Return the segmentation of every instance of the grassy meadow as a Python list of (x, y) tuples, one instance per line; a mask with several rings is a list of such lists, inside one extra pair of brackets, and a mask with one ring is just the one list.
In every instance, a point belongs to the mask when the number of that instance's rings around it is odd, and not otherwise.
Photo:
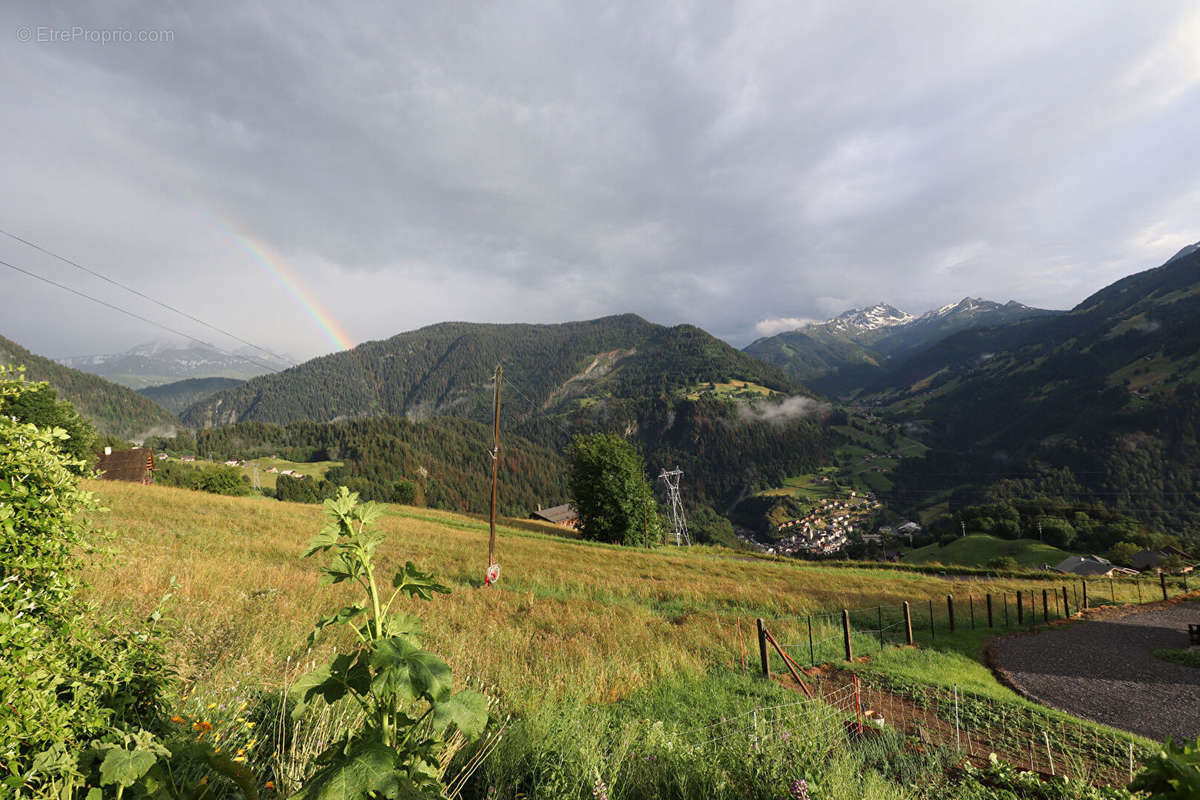
[[(989, 631), (968, 621), (968, 592), (978, 613), (983, 594), (1011, 597), (1050, 585), (1033, 577), (959, 580), (893, 569), (817, 565), (756, 557), (716, 548), (637, 550), (570, 539), (517, 520), (499, 527), (497, 553), (504, 572), (497, 587), (483, 588), (489, 526), (478, 518), (423, 508), (390, 506), (380, 523), (388, 538), (378, 552), (382, 576), (409, 559), (452, 587), (452, 593), (406, 609), (424, 620), (423, 645), (447, 659), (458, 682), (483, 687), (497, 702), (497, 728), (475, 773), (457, 782), (454, 797), (495, 800), (609, 797), (615, 800), (733, 796), (777, 800), (805, 780), (822, 800), (869, 798), (980, 799), (978, 779), (955, 765), (959, 759), (949, 747), (913, 747), (897, 729), (857, 743), (846, 739), (845, 712), (795, 692), (779, 658), (772, 658), (776, 682), (758, 679), (754, 618), (761, 615), (776, 636), (803, 663), (810, 621), (818, 661), (840, 661), (840, 609), (850, 608), (858, 660), (850, 668), (884, 686), (959, 686), (1013, 708), (1032, 706), (999, 684), (978, 657)], [(346, 631), (332, 634), (310, 653), (304, 641), (313, 623), (351, 599), (348, 588), (318, 585), (320, 559), (300, 560), (304, 545), (323, 524), (321, 507), (252, 497), (233, 498), (173, 488), (87, 481), (107, 511), (93, 513), (92, 526), (106, 533), (87, 557), (88, 596), (105, 615), (141, 621), (162, 599), (172, 658), (185, 686), (175, 719), (186, 729), (211, 725), (213, 742), (246, 759), (262, 790), (285, 796), (301, 786), (328, 739), (352, 724), (355, 711), (343, 702), (291, 727), (280, 727), (279, 701), (264, 700), (325, 658)], [(959, 602), (959, 630), (928, 630), (929, 608), (942, 612), (948, 592)], [(904, 641), (898, 610), (909, 600), (919, 648), (878, 647), (880, 621), (888, 646)], [(1077, 791), (1035, 797), (1088, 798), (1081, 783)]]
[[(756, 559), (717, 549), (635, 551), (500, 526), (497, 550), (503, 573), (497, 588), (481, 588), (487, 549), (487, 522), (431, 509), (391, 506), (381, 523), (389, 539), (380, 551), (385, 571), (408, 560), (433, 571), (455, 591), (412, 610), (424, 618), (429, 647), (447, 658), (456, 672), (495, 686), (514, 710), (565, 696), (599, 703), (619, 700), (657, 679), (684, 674), (697, 675), (738, 659), (737, 623), (740, 616), (749, 650), (754, 616), (776, 619), (832, 610), (942, 598), (949, 592), (965, 592), (964, 584), (929, 575), (855, 568), (831, 568)], [(287, 666), (317, 657), (304, 651), (304, 640), (313, 622), (348, 599), (340, 587), (319, 587), (317, 561), (299, 559), (303, 546), (322, 524), (320, 507), (253, 498), (231, 498), (178, 489), (109, 482), (87, 482), (109, 511), (94, 515), (94, 526), (110, 533), (89, 561), (90, 596), (105, 613), (145, 617), (170, 592), (165, 614), (176, 628), (174, 655), (184, 678), (193, 685), (224, 686), (239, 682), (279, 685)], [(1006, 579), (969, 585), (976, 594), (1042, 586), (1035, 580)]]

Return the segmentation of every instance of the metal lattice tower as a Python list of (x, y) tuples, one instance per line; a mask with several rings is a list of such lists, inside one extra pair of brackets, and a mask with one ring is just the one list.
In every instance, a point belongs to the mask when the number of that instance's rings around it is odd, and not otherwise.
[(674, 470), (668, 471), (664, 469), (658, 478), (664, 481), (667, 487), (671, 508), (671, 515), (674, 528), (675, 546), (691, 545), (690, 536), (687, 529), (686, 520), (680, 496), (679, 484), (683, 472), (677, 466)]

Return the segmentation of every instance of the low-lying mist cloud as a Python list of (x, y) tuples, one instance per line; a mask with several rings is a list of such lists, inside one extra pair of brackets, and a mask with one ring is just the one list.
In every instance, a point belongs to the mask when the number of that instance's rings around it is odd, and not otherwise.
[(816, 322), (818, 320), (802, 317), (771, 317), (757, 322), (754, 327), (756, 333), (760, 336), (766, 337), (797, 329)]
[(780, 401), (762, 402), (739, 407), (739, 413), (743, 422), (763, 422), (775, 424), (782, 424), (795, 420), (822, 414), (830, 410), (831, 406), (827, 402), (804, 396), (797, 395), (788, 397)]

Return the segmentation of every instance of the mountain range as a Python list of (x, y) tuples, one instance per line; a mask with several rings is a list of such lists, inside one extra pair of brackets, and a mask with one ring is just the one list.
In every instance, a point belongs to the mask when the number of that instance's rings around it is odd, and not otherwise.
[(199, 341), (179, 342), (161, 339), (141, 344), (121, 353), (70, 357), (57, 359), (64, 366), (97, 375), (130, 388), (138, 389), (175, 382), (184, 379), (220, 377), (245, 380), (267, 373), (287, 368), (292, 363), (279, 357), (246, 347), (232, 352), (224, 352)]
[(303, 420), (330, 421), (345, 418), (391, 415), (419, 419), (445, 415), (487, 421), (491, 418), (494, 368), (502, 364), (509, 400), (524, 418), (577, 412), (588, 408), (594, 412), (715, 382), (744, 381), (781, 394), (802, 394), (802, 387), (783, 372), (688, 324), (668, 328), (629, 314), (587, 321), (545, 325), (446, 322), (359, 345), (352, 350), (320, 357), (277, 374), (264, 375), (201, 401), (182, 412), (187, 425), (200, 428), (246, 421), (281, 423)]
[(852, 309), (830, 320), (757, 340), (745, 348), (745, 352), (779, 367), (792, 377), (820, 392), (834, 396), (852, 395), (879, 380), (889, 369), (934, 343), (959, 330), (1000, 325), (1024, 319), (1061, 313), (1028, 307), (1012, 300), (1005, 304), (969, 297), (916, 317), (883, 303), (864, 309)]
[[(346, 419), (397, 417), (417, 422), (450, 416), (490, 424), (496, 364), (503, 365), (503, 427), (534, 446), (560, 452), (574, 432), (606, 429), (639, 441), (652, 469), (678, 465), (684, 469), (692, 496), (723, 509), (751, 487), (779, 486), (782, 479), (830, 462), (840, 440), (826, 420), (832, 408), (815, 398), (806, 385), (848, 401), (917, 437), (931, 449), (923, 456), (902, 461), (889, 501), (895, 507), (926, 516), (952, 516), (967, 504), (1033, 496), (1116, 507), (1164, 531), (1200, 531), (1200, 246), (1188, 246), (1160, 267), (1129, 276), (1089, 296), (1068, 312), (969, 298), (916, 317), (883, 303), (758, 341), (741, 352), (691, 325), (661, 326), (630, 314), (556, 325), (440, 323), (221, 388), (209, 381), (164, 388), (161, 394), (180, 406), (192, 396), (200, 398), (180, 412), (185, 425), (202, 430), (234, 425), (246, 441), (262, 437), (258, 423), (331, 425)], [(26, 364), (31, 377), (49, 380), (103, 431), (129, 437), (176, 423), (171, 414), (124, 388), (37, 357), (9, 341), (0, 339), (0, 360)], [(318, 431), (308, 436), (313, 442), (336, 440)]]
[(98, 432), (126, 439), (140, 439), (148, 435), (167, 435), (180, 426), (175, 416), (152, 401), (127, 388), (93, 375), (69, 368), (49, 359), (37, 355), (8, 339), (0, 337), (0, 364), (26, 367), (25, 375), (29, 380), (47, 381), (57, 389), (59, 398), (71, 402), (82, 414), (90, 419)]

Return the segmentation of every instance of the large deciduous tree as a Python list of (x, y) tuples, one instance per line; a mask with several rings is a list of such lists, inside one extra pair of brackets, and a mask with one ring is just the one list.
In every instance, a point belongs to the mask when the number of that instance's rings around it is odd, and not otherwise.
[(661, 529), (656, 501), (645, 477), (645, 463), (639, 451), (630, 443), (615, 435), (598, 433), (576, 437), (568, 451), (570, 466), (568, 489), (571, 501), (579, 512), (580, 530), (584, 537), (593, 540), (630, 545), (646, 545), (659, 541)]

